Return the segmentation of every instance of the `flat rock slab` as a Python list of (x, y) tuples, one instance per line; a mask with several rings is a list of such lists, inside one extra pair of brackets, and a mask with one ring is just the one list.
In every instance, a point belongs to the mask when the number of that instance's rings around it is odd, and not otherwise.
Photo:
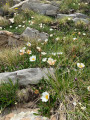
[(48, 39), (49, 35), (47, 33), (43, 32), (39, 32), (38, 30), (28, 27), (27, 27), (24, 32), (23, 32), (21, 36), (26, 37), (31, 39), (35, 39), (33, 40), (38, 39), (39, 39), (43, 41), (47, 39)]
[(20, 109), (21, 112), (20, 113), (18, 109), (17, 108), (18, 112), (14, 111), (11, 113), (0, 118), (0, 120), (49, 120), (49, 119), (45, 117), (39, 116), (34, 115), (34, 113), (38, 113), (37, 110), (34, 109), (33, 111), (26, 109), (25, 111), (23, 108), (22, 112)]
[(86, 15), (81, 13), (77, 13), (73, 14), (57, 14), (57, 18), (69, 17), (74, 18), (81, 18), (85, 19), (90, 18)]
[(54, 69), (52, 68), (28, 68), (30, 69), (25, 69), (16, 71), (14, 72), (10, 72), (0, 73), (0, 84), (3, 82), (8, 82), (10, 78), (14, 84), (15, 83), (16, 83), (17, 80), (19, 80), (19, 85), (24, 85), (25, 86), (29, 84), (35, 84), (39, 83), (42, 78), (48, 79), (48, 75), (53, 75), (54, 73)]

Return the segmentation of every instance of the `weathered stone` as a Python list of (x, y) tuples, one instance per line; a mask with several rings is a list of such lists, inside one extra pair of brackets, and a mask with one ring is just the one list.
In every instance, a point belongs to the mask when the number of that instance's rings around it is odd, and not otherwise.
[(52, 68), (28, 68), (30, 69), (25, 69), (16, 71), (14, 72), (10, 72), (0, 73), (0, 84), (3, 82), (8, 82), (9, 79), (11, 79), (13, 83), (16, 83), (17, 78), (19, 80), (19, 84), (22, 85), (35, 84), (39, 83), (39, 82), (44, 76), (45, 79), (49, 79), (48, 78), (47, 74), (52, 74), (50, 75), (54, 74), (54, 69)]
[(73, 14), (57, 14), (57, 18), (69, 17), (74, 18), (81, 18), (85, 19), (90, 18), (86, 15), (81, 13), (77, 13)]
[[(36, 112), (30, 110), (25, 110), (20, 112), (13, 112), (13, 116), (10, 119), (6, 119), (6, 117), (0, 118), (0, 120), (50, 120), (47, 117), (40, 116), (39, 115), (37, 116), (37, 115), (34, 115), (34, 113), (39, 113), (35, 110)], [(18, 110), (18, 109), (17, 109)], [(25, 112), (24, 112), (25, 111)]]
[(65, 17), (69, 17), (68, 16), (67, 14), (57, 14), (57, 18), (61, 19)]
[(84, 14), (80, 13), (76, 13), (76, 17), (79, 18), (83, 18), (84, 19), (88, 18), (88, 16)]
[(23, 33), (22, 36), (25, 37), (29, 37), (31, 39), (39, 39), (43, 40), (48, 39), (48, 34), (44, 32), (41, 32), (41, 34), (38, 30), (28, 27), (27, 27)]
[(46, 15), (51, 16), (56, 16), (57, 15), (57, 11), (51, 10), (47, 10), (46, 13)]
[[(57, 12), (59, 8), (50, 4), (46, 4), (38, 2), (27, 2), (23, 4), (22, 7), (23, 10), (27, 9), (32, 10), (35, 12), (39, 12), (38, 13), (46, 15), (46, 11), (49, 11), (53, 10), (55, 14), (56, 12), (57, 14)], [(49, 14), (50, 16), (50, 11)], [(52, 16), (52, 11), (51, 14)]]

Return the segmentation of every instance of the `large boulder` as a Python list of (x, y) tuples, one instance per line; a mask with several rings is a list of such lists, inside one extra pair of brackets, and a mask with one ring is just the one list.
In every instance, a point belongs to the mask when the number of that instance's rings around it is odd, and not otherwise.
[[(27, 9), (32, 10), (35, 12), (37, 12), (41, 14), (53, 16), (54, 15), (55, 16), (56, 15), (59, 8), (59, 7), (49, 4), (46, 4), (38, 2), (27, 2), (23, 4), (22, 7), (23, 10)], [(52, 13), (53, 11), (54, 13), (55, 14)]]
[(37, 30), (29, 27), (28, 26), (22, 34), (23, 37), (27, 37), (31, 39), (35, 39), (33, 40), (38, 39), (39, 39), (43, 41), (47, 39), (48, 39), (48, 34), (44, 32), (41, 32), (41, 33)]
[(48, 79), (48, 75), (53, 75), (54, 73), (54, 69), (52, 68), (28, 68), (30, 69), (25, 69), (16, 71), (14, 72), (10, 72), (0, 73), (0, 84), (3, 82), (8, 82), (9, 79), (11, 79), (13, 83), (16, 83), (16, 80), (19, 80), (19, 85), (25, 85), (25, 86), (29, 84), (35, 84), (39, 83), (42, 78)]

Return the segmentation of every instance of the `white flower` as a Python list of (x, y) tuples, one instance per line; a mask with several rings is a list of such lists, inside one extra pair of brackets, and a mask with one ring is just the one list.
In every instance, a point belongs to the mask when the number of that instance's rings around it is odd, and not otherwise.
[(34, 55), (29, 58), (31, 62), (35, 61), (36, 60), (36, 56)]
[(48, 39), (45, 39), (45, 42), (48, 42)]
[(27, 50), (26, 53), (28, 54), (32, 54), (32, 51), (31, 50)]
[(21, 27), (21, 25), (18, 25), (18, 27)]
[(27, 48), (25, 47), (21, 48), (24, 50)]
[(58, 41), (60, 38), (58, 37), (54, 40)]
[(77, 63), (77, 66), (80, 68), (84, 68), (86, 66), (82, 63)]
[(43, 103), (44, 102), (47, 102), (49, 99), (49, 93), (47, 92), (43, 92), (42, 95), (41, 99)]
[(75, 102), (73, 102), (73, 105), (76, 106), (78, 104)]
[(41, 52), (42, 55), (46, 55), (48, 53), (44, 52)]
[(39, 23), (40, 28), (44, 27), (43, 26), (42, 22), (40, 25)]
[(50, 37), (53, 37), (53, 34), (50, 34)]
[(71, 20), (71, 18), (68, 18), (68, 20)]
[(77, 40), (77, 38), (73, 38), (73, 41)]
[(0, 113), (1, 115), (1, 111), (0, 109)]
[(17, 105), (17, 102), (15, 102), (15, 105)]
[(12, 28), (12, 26), (9, 27)]
[(25, 25), (21, 26), (24, 27), (25, 27)]
[(0, 27), (1, 31), (2, 29), (2, 27)]
[(33, 19), (35, 17), (32, 16), (31, 18)]
[(18, 29), (18, 27), (15, 27), (15, 29)]
[(50, 27), (50, 31), (53, 31), (52, 27), (51, 29)]
[(38, 41), (41, 41), (41, 39), (38, 39)]
[(25, 23), (25, 21), (21, 22), (24, 23)]
[(82, 110), (86, 110), (86, 107), (81, 107)]
[(57, 53), (52, 52), (54, 53), (51, 54), (55, 56)]
[(41, 49), (40, 47), (36, 47), (36, 48), (40, 53)]
[(82, 105), (79, 101), (79, 105), (81, 106)]
[(29, 21), (30, 25), (33, 25), (35, 23), (33, 21)]
[(64, 53), (62, 52), (57, 52), (57, 55), (62, 55)]
[(86, 34), (87, 33), (83, 33), (84, 37)]
[(12, 19), (9, 19), (11, 23), (14, 23), (14, 18), (10, 18)]
[(21, 53), (25, 53), (25, 49), (21, 49), (20, 51)]
[(26, 44), (29, 48), (31, 45), (31, 43), (29, 42)]
[(90, 86), (89, 87), (88, 85), (87, 90), (90, 91)]
[(47, 61), (47, 58), (43, 58), (42, 61), (45, 62)]
[(89, 3), (84, 3), (87, 5)]
[(51, 59), (53, 58), (48, 58), (48, 59), (47, 63), (51, 65), (54, 65), (56, 61), (56, 60)]

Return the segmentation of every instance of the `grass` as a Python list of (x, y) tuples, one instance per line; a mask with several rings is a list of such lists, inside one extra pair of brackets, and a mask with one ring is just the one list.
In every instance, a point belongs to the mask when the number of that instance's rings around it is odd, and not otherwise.
[[(6, 26), (5, 29), (14, 33), (18, 33), (20, 34), (25, 30), (27, 26), (30, 27), (34, 28), (40, 31), (41, 32), (47, 32), (49, 35), (48, 42), (38, 42), (34, 40), (25, 39), (26, 43), (30, 41), (31, 45), (29, 48), (26, 44), (17, 49), (9, 50), (3, 50), (0, 54), (0, 72), (11, 71), (13, 71), (26, 68), (37, 67), (52, 67), (56, 70), (54, 75), (49, 75), (49, 80), (44, 80), (44, 79), (34, 88), (32, 89), (37, 89), (39, 92), (39, 96), (41, 97), (42, 92), (48, 91), (50, 97), (48, 101), (49, 102), (43, 103), (40, 99), (39, 106), (39, 114), (45, 116), (50, 117), (50, 115), (54, 113), (52, 113), (52, 109), (58, 110), (57, 104), (59, 106), (61, 102), (65, 107), (67, 116), (67, 120), (70, 120), (71, 117), (74, 120), (89, 120), (89, 109), (90, 105), (89, 100), (89, 92), (87, 88), (89, 85), (89, 71), (90, 73), (89, 66), (90, 57), (89, 54), (90, 50), (89, 46), (90, 42), (89, 43), (90, 36), (89, 31), (90, 33), (89, 27), (80, 21), (78, 24), (74, 24), (73, 20), (68, 20), (68, 18), (63, 18), (62, 20), (58, 19), (58, 20), (31, 12), (26, 11), (27, 12), (21, 13), (20, 14), (20, 19), (18, 19), (19, 14), (15, 16), (15, 23), (13, 24), (11, 29), (10, 26)], [(68, 8), (73, 8), (76, 10), (80, 9), (77, 6), (79, 1), (74, 0), (75, 4), (75, 9), (72, 5), (72, 1), (70, 0), (69, 0), (68, 4), (66, 4), (67, 2), (64, 3), (61, 9), (62, 10), (64, 9), (64, 5), (68, 5)], [(42, 61), (43, 58), (53, 58), (53, 60), (57, 60), (53, 66), (49, 65), (47, 61), (45, 62)], [(28, 55), (27, 53), (22, 54), (24, 55), (19, 55), (20, 51), (23, 47), (26, 47), (25, 52), (27, 52), (27, 50), (31, 50), (32, 54)], [(73, 98), (72, 103), (76, 102), (76, 105), (73, 110), (69, 109), (70, 98)], [(36, 61), (32, 62), (28, 59), (33, 55), (36, 55)], [(77, 67), (77, 63), (84, 63), (85, 67), (81, 69)], [(37, 47), (41, 47), (41, 51), (37, 51)], [(47, 54), (46, 55), (42, 55), (41, 52), (46, 52)], [(40, 27), (41, 22), (44, 27)], [(83, 111), (82, 107), (86, 107), (85, 111), (84, 109)], [(58, 54), (58, 52), (62, 52), (62, 54)], [(21, 25), (22, 26), (20, 27), (17, 25)], [(22, 27), (24, 24), (26, 26)], [(33, 24), (29, 23), (33, 22)], [(53, 30), (49, 29), (53, 28)], [(49, 36), (53, 35), (52, 37)], [(18, 27), (17, 29), (15, 28)]]
[(10, 106), (11, 105), (15, 104), (15, 103), (17, 99), (16, 92), (18, 89), (18, 83), (17, 81), (14, 85), (10, 79), (8, 83), (2, 83), (0, 86), (0, 108), (2, 112), (5, 108)]
[(90, 4), (87, 2), (82, 2), (79, 0), (65, 0), (67, 1), (62, 0), (60, 6), (60, 12), (63, 13), (70, 13), (71, 9), (72, 10), (75, 12), (80, 12), (85, 14), (90, 15), (88, 12), (90, 7)]
[(3, 27), (8, 25), (9, 23), (9, 22), (6, 18), (0, 17), (0, 26)]

